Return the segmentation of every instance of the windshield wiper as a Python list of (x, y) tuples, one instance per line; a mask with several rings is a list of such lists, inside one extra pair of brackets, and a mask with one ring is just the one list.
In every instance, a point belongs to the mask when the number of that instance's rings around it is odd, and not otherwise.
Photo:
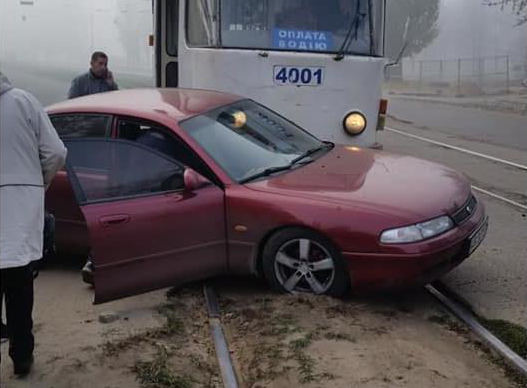
[(291, 169), (293, 165), (289, 164), (290, 165), (283, 166), (271, 167), (267, 168), (264, 170), (249, 177), (243, 179), (238, 182), (241, 184), (243, 184), (261, 177), (266, 177), (278, 172), (285, 171)]
[(321, 146), (311, 149), (294, 159), (287, 165), (283, 166), (270, 167), (249, 177), (243, 179), (239, 181), (240, 185), (256, 179), (263, 177), (269, 176), (276, 173), (288, 170), (292, 168), (302, 160), (324, 149), (333, 148), (334, 144), (330, 142), (325, 142), (325, 144)]
[(329, 148), (333, 148), (334, 145), (331, 143), (325, 143), (324, 145), (314, 148), (311, 149), (307, 151), (301, 155), (291, 161), (290, 166), (292, 166), (296, 164), (302, 160), (324, 149)]
[[(357, 3), (356, 12), (354, 17), (351, 21), (348, 31), (342, 44), (339, 50), (336, 55), (333, 59), (336, 61), (340, 61), (345, 57), (345, 53), (347, 50), (352, 40), (352, 33), (355, 26), (355, 39), (357, 38), (359, 25), (362, 14), (360, 12), (361, 0), (358, 0)], [(370, 1), (372, 0), (367, 0)]]

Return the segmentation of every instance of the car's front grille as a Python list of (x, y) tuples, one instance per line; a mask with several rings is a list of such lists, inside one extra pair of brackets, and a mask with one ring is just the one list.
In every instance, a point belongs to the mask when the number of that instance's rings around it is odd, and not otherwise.
[(477, 206), (477, 202), (476, 198), (472, 195), (468, 201), (459, 209), (456, 212), (453, 216), (454, 221), (459, 225), (466, 221), (475, 211)]

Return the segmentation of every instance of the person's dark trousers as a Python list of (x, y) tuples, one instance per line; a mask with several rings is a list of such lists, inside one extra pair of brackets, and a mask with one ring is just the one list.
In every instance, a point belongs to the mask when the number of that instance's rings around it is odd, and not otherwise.
[[(33, 299), (33, 272), (31, 266), (27, 266), (4, 269), (0, 269), (1, 291), (5, 296), (7, 325), (9, 336), (9, 354), (15, 366), (26, 364), (32, 358), (34, 347), (34, 338), (32, 332), (33, 323), (32, 319)], [(0, 299), (0, 310), (2, 306), (2, 302)]]

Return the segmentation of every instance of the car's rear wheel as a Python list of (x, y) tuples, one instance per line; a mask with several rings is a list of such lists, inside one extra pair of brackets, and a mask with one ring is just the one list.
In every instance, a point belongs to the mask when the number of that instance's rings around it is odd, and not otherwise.
[(295, 293), (300, 292), (341, 296), (346, 290), (349, 284), (349, 278), (347, 269), (342, 260), (339, 252), (331, 241), (321, 235), (310, 230), (295, 228), (281, 231), (272, 236), (264, 247), (262, 265), (265, 278), (273, 288), (281, 292)]

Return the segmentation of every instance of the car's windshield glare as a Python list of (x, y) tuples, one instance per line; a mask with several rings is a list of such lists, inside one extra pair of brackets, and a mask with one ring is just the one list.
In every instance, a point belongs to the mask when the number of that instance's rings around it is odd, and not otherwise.
[(181, 127), (198, 143), (233, 180), (240, 181), (245, 179), (268, 168), (285, 166), (290, 164), (294, 159), (310, 150), (325, 145), (321, 141), (295, 125), (253, 101), (245, 100), (212, 111), (206, 114), (195, 117), (180, 123)]

